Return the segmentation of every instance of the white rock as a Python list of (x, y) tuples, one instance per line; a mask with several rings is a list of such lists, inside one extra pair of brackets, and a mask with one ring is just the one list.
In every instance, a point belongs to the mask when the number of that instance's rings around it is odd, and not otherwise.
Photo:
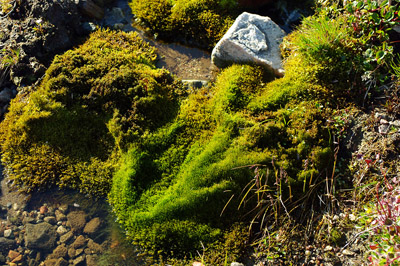
[(59, 235), (62, 235), (68, 232), (68, 229), (67, 228), (63, 226), (59, 226), (56, 231)]
[(213, 49), (211, 58), (213, 63), (218, 67), (222, 68), (234, 63), (255, 63), (266, 67), (274, 71), (275, 75), (282, 76), (284, 72), (282, 66), (282, 60), (280, 54), (280, 50), (279, 46), (286, 33), (274, 22), (268, 17), (248, 13), (244, 12), (236, 19), (234, 23), (223, 37)]
[(325, 252), (332, 251), (333, 249), (333, 247), (329, 245), (327, 245), (324, 249)]
[(7, 238), (11, 238), (13, 232), (12, 229), (7, 229), (5, 230), (4, 231), (4, 237)]
[(356, 254), (354, 252), (347, 249), (344, 249), (342, 252), (343, 255), (349, 256), (353, 256)]

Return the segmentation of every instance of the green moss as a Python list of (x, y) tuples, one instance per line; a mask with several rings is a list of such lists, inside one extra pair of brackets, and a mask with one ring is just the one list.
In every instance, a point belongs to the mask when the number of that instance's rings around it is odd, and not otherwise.
[(16, 184), (28, 191), (54, 185), (76, 188), (87, 194), (104, 195), (110, 190), (111, 178), (121, 153), (133, 142), (140, 140), (141, 136), (164, 125), (176, 115), (179, 103), (180, 86), (166, 71), (155, 69), (154, 62), (156, 55), (154, 49), (144, 42), (134, 33), (129, 34), (100, 30), (91, 35), (88, 41), (79, 47), (55, 58), (39, 88), (29, 95), (16, 97), (0, 129), (1, 147), (3, 154), (2, 161), (8, 170), (10, 178), (15, 180)]
[(132, 0), (130, 5), (134, 14), (139, 18), (143, 25), (147, 27), (149, 31), (165, 39), (172, 39), (175, 41), (180, 38), (182, 41), (208, 48), (212, 48), (223, 35), (228, 28), (234, 22), (229, 13), (234, 13), (236, 5), (235, 1), (227, 0), (222, 1), (214, 0), (189, 0), (153, 0), (149, 1), (139, 0)]
[[(280, 167), (287, 175), (288, 182), (281, 188), (285, 196), (302, 196), (306, 178), (307, 186), (312, 185), (309, 173), (313, 172), (316, 180), (330, 163), (329, 133), (325, 126), (325, 116), (329, 110), (321, 108), (317, 101), (306, 100), (303, 104), (290, 98), (280, 102), (282, 108), (268, 108), (262, 105), (256, 113), (249, 107), (251, 103), (259, 100), (270, 77), (261, 67), (233, 65), (222, 72), (218, 77), (214, 87), (208, 90), (202, 90), (189, 96), (181, 105), (180, 112), (174, 122), (148, 135), (141, 145), (137, 145), (129, 150), (121, 167), (114, 177), (113, 185), (109, 198), (111, 204), (133, 241), (147, 249), (160, 252), (164, 255), (184, 256), (191, 250), (198, 250), (200, 241), (208, 248), (213, 247), (216, 240), (221, 239), (221, 231), (240, 219), (245, 219), (242, 215), (254, 207), (254, 202), (250, 201), (244, 209), (238, 212), (237, 208), (241, 199), (240, 195), (243, 189), (255, 176), (253, 165), (264, 165), (261, 170), (267, 177), (272, 188), (275, 181), (275, 170)], [(192, 229), (191, 234), (181, 234), (184, 230), (177, 226), (168, 226), (173, 219), (176, 225), (199, 224), (199, 230)], [(170, 244), (171, 235), (178, 237), (175, 241), (184, 245), (174, 245)], [(157, 234), (157, 238), (153, 237), (142, 238), (144, 230), (148, 236)], [(162, 231), (163, 225), (168, 233), (168, 238)], [(230, 204), (226, 205), (232, 196)]]

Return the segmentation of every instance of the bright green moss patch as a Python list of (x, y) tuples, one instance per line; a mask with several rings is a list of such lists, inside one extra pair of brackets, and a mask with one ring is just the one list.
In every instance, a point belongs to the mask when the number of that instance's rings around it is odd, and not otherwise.
[[(325, 124), (325, 118), (329, 111), (303, 93), (305, 101), (301, 103), (290, 97), (275, 104), (276, 108), (260, 106), (257, 112), (251, 109), (251, 103), (256, 102), (267, 86), (276, 82), (268, 83), (271, 76), (259, 67), (244, 65), (234, 65), (221, 72), (213, 88), (201, 90), (189, 96), (182, 104), (176, 120), (157, 131), (147, 135), (143, 142), (131, 148), (125, 156), (121, 167), (116, 173), (109, 199), (121, 222), (127, 230), (131, 239), (154, 255), (160, 252), (164, 255), (185, 257), (190, 253), (195, 256), (195, 250), (202, 250), (201, 242), (207, 248), (214, 247), (214, 242), (220, 240), (224, 231), (228, 230), (233, 223), (250, 219), (242, 215), (253, 208), (256, 203), (250, 200), (245, 208), (237, 211), (243, 190), (254, 178), (255, 174), (253, 165), (263, 165), (261, 171), (269, 179), (268, 183), (272, 186), (275, 182), (275, 170), (279, 169), (286, 174), (286, 182), (281, 189), (285, 197), (299, 197), (326, 172), (326, 168), (331, 162), (332, 153), (329, 142), (329, 133)], [(293, 91), (303, 89), (292, 85)]]
[(81, 46), (55, 58), (40, 87), (29, 95), (16, 97), (0, 129), (1, 147), (3, 154), (2, 161), (7, 168), (9, 176), (21, 188), (29, 191), (54, 185), (76, 188), (86, 193), (104, 195), (110, 190), (111, 180), (119, 155), (131, 142), (138, 141), (144, 134), (165, 124), (177, 114), (179, 86), (166, 71), (154, 68), (155, 53), (153, 48), (143, 41), (134, 33), (129, 34), (106, 31), (97, 31)]
[(182, 41), (208, 48), (212, 48), (223, 35), (233, 22), (233, 20), (230, 15), (236, 6), (236, 2), (229, 0), (221, 1), (217, 0), (133, 0), (130, 5), (134, 14), (140, 21), (151, 33), (155, 34), (164, 39), (172, 39), (176, 41), (179, 37)]

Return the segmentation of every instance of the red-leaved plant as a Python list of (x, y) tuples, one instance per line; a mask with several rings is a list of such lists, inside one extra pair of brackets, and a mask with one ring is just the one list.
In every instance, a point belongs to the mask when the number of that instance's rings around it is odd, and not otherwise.
[(398, 185), (400, 181), (399, 179), (395, 178), (391, 180), (394, 185), (389, 182), (387, 178), (386, 173), (381, 166), (381, 172), (384, 178), (384, 182), (386, 187), (386, 190), (381, 196), (379, 192), (380, 184), (379, 182), (376, 188), (377, 205), (375, 207), (376, 211), (371, 224), (372, 225), (370, 249), (370, 254), (368, 258), (370, 265), (400, 265), (400, 188)]

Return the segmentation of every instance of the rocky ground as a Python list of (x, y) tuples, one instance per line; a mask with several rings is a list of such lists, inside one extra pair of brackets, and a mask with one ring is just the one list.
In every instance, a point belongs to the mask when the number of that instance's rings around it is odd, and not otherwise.
[(123, 234), (113, 220), (107, 202), (87, 198), (77, 193), (56, 190), (44, 193), (38, 193), (30, 195), (26, 195), (10, 189), (6, 179), (2, 179), (2, 196), (0, 202), (0, 265), (20, 266), (55, 265), (59, 266), (64, 265), (143, 265), (136, 249), (124, 242)]

